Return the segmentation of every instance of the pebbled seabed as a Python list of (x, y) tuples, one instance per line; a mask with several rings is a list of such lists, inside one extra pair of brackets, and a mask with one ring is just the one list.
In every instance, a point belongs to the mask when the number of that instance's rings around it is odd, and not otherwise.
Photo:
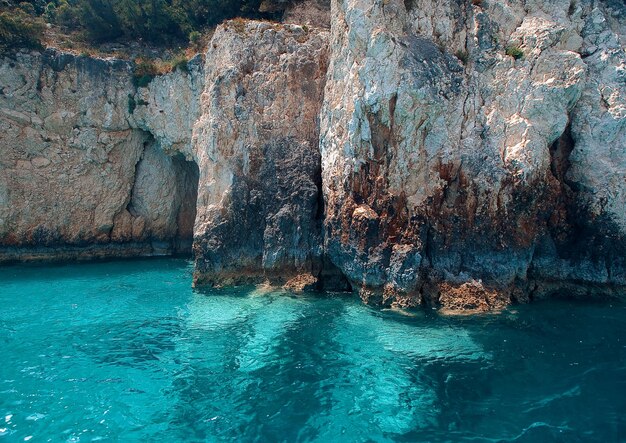
[(298, 296), (247, 288), (199, 293), (191, 289), (192, 265), (176, 258), (56, 266), (15, 266), (0, 268), (0, 441), (290, 441), (567, 442), (617, 442), (626, 440), (626, 311), (624, 303), (543, 302), (511, 308), (500, 316), (444, 317), (422, 310), (409, 313), (375, 310), (346, 295)]

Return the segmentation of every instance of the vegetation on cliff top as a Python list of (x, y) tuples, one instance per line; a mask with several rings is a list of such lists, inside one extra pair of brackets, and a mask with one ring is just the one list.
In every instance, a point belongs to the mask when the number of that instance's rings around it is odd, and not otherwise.
[(4, 50), (16, 47), (37, 48), (41, 46), (41, 40), (45, 26), (42, 20), (38, 19), (19, 9), (14, 11), (4, 11), (0, 12), (0, 50)]
[(19, 2), (11, 0), (4, 0), (4, 5), (0, 5), (0, 49), (40, 46), (46, 26), (55, 29), (57, 34), (74, 36), (74, 40), (83, 41), (92, 46), (107, 43), (129, 41), (160, 45), (198, 44), (202, 30), (213, 27), (224, 20), (235, 17), (251, 17), (276, 18), (258, 11), (262, 0), (53, 0), (49, 2), (45, 0), (30, 0)]

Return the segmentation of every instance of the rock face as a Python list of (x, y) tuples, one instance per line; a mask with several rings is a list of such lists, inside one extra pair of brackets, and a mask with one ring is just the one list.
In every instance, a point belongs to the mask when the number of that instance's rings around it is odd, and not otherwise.
[(321, 104), (327, 59), (327, 32), (318, 30), (307, 30), (300, 26), (238, 21), (232, 21), (217, 30), (207, 54), (206, 83), (201, 105), (201, 116), (194, 128), (193, 146), (200, 170), (200, 182), (194, 251), (196, 259), (195, 282), (199, 284), (257, 283), (268, 280), (279, 284), (303, 274), (317, 277), (321, 270), (322, 256), (321, 228), (323, 213), (321, 190), (320, 157), (318, 146), (319, 128), (318, 115)]
[(493, 289), (504, 299), (524, 300), (572, 283), (582, 292), (608, 292), (624, 283), (623, 251), (625, 126), (624, 73), (624, 5), (618, 2), (479, 2), (383, 1), (348, 0), (334, 2), (330, 63), (322, 111), (321, 148), (326, 217), (326, 247), (328, 254), (365, 298), (403, 306), (448, 300), (446, 293), (469, 284), (484, 288), (485, 301), (492, 300)]
[(185, 70), (178, 70), (168, 74), (155, 77), (146, 87), (138, 89), (133, 97), (135, 108), (129, 123), (132, 127), (137, 127), (151, 134), (161, 149), (170, 154), (182, 153), (187, 160), (192, 161), (194, 155), (191, 141), (193, 128), (200, 115), (200, 99), (205, 84), (204, 65), (201, 55), (197, 56), (187, 62)]
[[(0, 64), (1, 93), (0, 98), (0, 139), (3, 154), (0, 159), (0, 261), (45, 258), (76, 258), (98, 256), (151, 255), (190, 249), (195, 211), (195, 190), (197, 186), (197, 170), (179, 154), (175, 157), (167, 156), (162, 149), (165, 130), (152, 134), (139, 128), (132, 115), (130, 103), (135, 100), (131, 64), (117, 60), (99, 60), (48, 50), (43, 53), (19, 53), (3, 58)], [(158, 130), (159, 124), (154, 117), (150, 122)], [(187, 142), (189, 146), (191, 132), (188, 128)], [(176, 142), (185, 144), (177, 134)]]
[(5, 57), (0, 64), (0, 139), (4, 155), (0, 158), (0, 258), (30, 259), (44, 252), (57, 256), (150, 254), (188, 250), (193, 226), (196, 283), (217, 285), (268, 282), (297, 290), (339, 283), (343, 275), (365, 301), (397, 306), (440, 305), (448, 312), (496, 310), (513, 301), (525, 301), (562, 291), (581, 296), (624, 293), (626, 278), (626, 4), (616, 0), (433, 1), (429, 0), (332, 0), (293, 2), (270, 0), (261, 3), (269, 11), (285, 11), (286, 24), (232, 20), (218, 27), (204, 57), (190, 61), (188, 72), (179, 71), (156, 77), (146, 89), (133, 87), (131, 63), (83, 58), (51, 51)]

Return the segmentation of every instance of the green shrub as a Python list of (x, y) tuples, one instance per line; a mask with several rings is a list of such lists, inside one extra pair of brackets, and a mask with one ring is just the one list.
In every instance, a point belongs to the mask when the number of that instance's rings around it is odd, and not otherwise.
[(35, 15), (36, 13), (35, 7), (31, 3), (25, 2), (20, 2), (18, 6), (23, 11), (27, 14), (30, 15)]
[(146, 106), (150, 103), (142, 99), (136, 100), (132, 94), (128, 94), (128, 110), (129, 114), (133, 114), (137, 107), (138, 106)]
[(134, 86), (138, 88), (147, 87), (154, 78), (156, 76), (152, 75), (144, 75), (140, 76), (134, 76), (133, 78), (133, 82)]
[(187, 57), (184, 55), (180, 55), (176, 57), (170, 62), (172, 71), (180, 70), (181, 71), (187, 73), (189, 72), (188, 61)]
[(510, 56), (517, 60), (523, 58), (524, 54), (524, 53), (519, 46), (515, 45), (511, 45), (507, 47), (505, 51), (506, 55)]
[(113, 8), (124, 33), (129, 37), (134, 38), (140, 38), (148, 41), (159, 42), (167, 41), (167, 37), (180, 38), (187, 34), (182, 32), (181, 26), (185, 26), (185, 17), (178, 9), (165, 0), (116, 0)]
[(139, 59), (136, 63), (134, 69), (133, 78), (133, 82), (136, 87), (146, 87), (154, 78), (159, 73), (156, 65), (151, 60), (143, 59)]
[(14, 10), (0, 13), (0, 50), (5, 50), (11, 48), (18, 48), (20, 47), (38, 49), (42, 47), (41, 41), (43, 37), (43, 33), (45, 26), (40, 20), (29, 16), (19, 8)]
[(44, 18), (49, 22), (53, 22), (56, 18), (56, 4), (52, 2), (50, 2), (45, 6), (44, 13)]
[[(81, 30), (93, 43), (100, 43), (114, 41), (120, 38), (167, 44), (180, 43), (188, 40), (191, 45), (199, 45), (202, 39), (201, 31), (229, 19), (239, 17), (275, 19), (278, 13), (258, 12), (262, 0), (47, 0), (8, 0), (0, 0), (6, 6), (0, 6), (0, 10), (7, 15), (6, 20), (13, 19), (13, 9), (32, 17), (41, 16), (40, 20), (57, 24), (65, 28)], [(14, 32), (6, 30), (14, 25), (3, 23), (5, 34)], [(243, 22), (236, 24), (239, 29)], [(11, 6), (19, 3), (19, 8)]]
[(80, 24), (86, 31), (88, 36), (92, 41), (99, 42), (111, 41), (123, 35), (123, 31), (113, 6), (112, 0), (81, 0), (78, 5), (78, 16)]
[(187, 38), (192, 45), (198, 43), (201, 37), (199, 30), (216, 25), (227, 19), (239, 16), (272, 18), (267, 14), (259, 14), (260, 0), (55, 0), (57, 4), (51, 3), (56, 8), (51, 8), (50, 14), (55, 14), (61, 7), (61, 2), (67, 2), (71, 13), (78, 18), (81, 27), (86, 30), (89, 37), (96, 42), (110, 41), (122, 36), (126, 38), (139, 39), (159, 43), (166, 43), (172, 40), (183, 41)]
[(74, 28), (78, 27), (80, 23), (79, 18), (79, 10), (71, 5), (65, 0), (60, 0), (58, 6), (55, 10), (55, 22), (65, 27), (70, 28)]
[(19, 7), (23, 9), (22, 5), (23, 3), (27, 3), (32, 5), (36, 15), (41, 15), (44, 11), (46, 4), (46, 0), (24, 0), (20, 3)]
[(133, 114), (135, 109), (136, 109), (137, 104), (133, 96), (134, 95), (128, 94), (128, 112), (129, 114)]
[(200, 42), (201, 37), (201, 33), (197, 31), (193, 31), (189, 33), (189, 44), (193, 46), (197, 46)]

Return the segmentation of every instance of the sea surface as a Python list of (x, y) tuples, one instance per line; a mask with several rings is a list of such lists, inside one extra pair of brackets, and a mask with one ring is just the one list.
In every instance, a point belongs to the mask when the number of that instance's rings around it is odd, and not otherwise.
[(201, 292), (191, 289), (191, 262), (180, 259), (154, 259), (65, 265), (0, 267), (0, 442), (127, 441), (158, 442), (195, 441), (274, 442), (626, 442), (626, 305), (615, 301), (589, 302), (549, 301), (514, 307), (499, 315), (444, 317), (426, 309), (404, 312), (370, 308), (347, 294), (294, 295), (251, 288)]

